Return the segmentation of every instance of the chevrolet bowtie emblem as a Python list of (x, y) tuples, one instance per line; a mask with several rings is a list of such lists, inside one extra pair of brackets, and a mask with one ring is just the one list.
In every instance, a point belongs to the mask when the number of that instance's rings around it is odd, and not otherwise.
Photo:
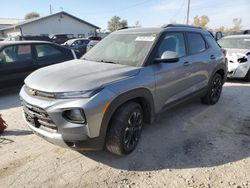
[(33, 96), (37, 95), (36, 94), (36, 91), (33, 89), (29, 89), (29, 94)]

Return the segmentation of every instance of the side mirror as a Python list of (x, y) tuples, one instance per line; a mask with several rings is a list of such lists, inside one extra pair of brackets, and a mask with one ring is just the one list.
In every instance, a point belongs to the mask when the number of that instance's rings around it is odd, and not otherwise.
[(219, 40), (224, 37), (223, 36), (222, 32), (216, 32), (215, 35), (216, 42), (217, 41)]
[(157, 63), (175, 63), (179, 61), (179, 58), (177, 53), (172, 51), (166, 51), (162, 54), (161, 58), (156, 58), (155, 61)]

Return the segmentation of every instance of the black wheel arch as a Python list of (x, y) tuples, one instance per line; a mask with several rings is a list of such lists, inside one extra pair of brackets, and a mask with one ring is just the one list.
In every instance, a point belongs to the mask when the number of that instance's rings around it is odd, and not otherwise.
[(223, 84), (224, 84), (227, 78), (227, 68), (225, 64), (219, 64), (219, 66), (218, 64), (212, 73), (209, 80), (209, 84), (211, 83), (213, 76), (217, 73), (221, 75), (223, 80)]
[(154, 109), (154, 102), (153, 97), (151, 93), (148, 89), (144, 88), (137, 88), (139, 89), (134, 89), (126, 92), (120, 95), (113, 100), (110, 105), (108, 109), (105, 113), (101, 124), (100, 134), (99, 138), (100, 137), (103, 142), (103, 146), (104, 146), (106, 135), (108, 129), (109, 123), (113, 115), (119, 107), (126, 103), (130, 101), (132, 101), (136, 102), (140, 104), (143, 110), (144, 116), (144, 120), (146, 123), (150, 123), (153, 121), (155, 112)]

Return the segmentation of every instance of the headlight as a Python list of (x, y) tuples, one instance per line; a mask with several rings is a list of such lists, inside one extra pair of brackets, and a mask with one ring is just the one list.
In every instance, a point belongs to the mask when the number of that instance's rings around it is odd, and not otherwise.
[(84, 113), (82, 109), (72, 109), (70, 110), (65, 110), (63, 113), (63, 117), (68, 121), (74, 123), (82, 124), (86, 123), (86, 119)]
[(101, 91), (104, 88), (99, 88), (94, 90), (88, 91), (80, 91), (64, 92), (60, 92), (54, 93), (54, 97), (57, 99), (65, 99), (80, 98), (89, 98)]

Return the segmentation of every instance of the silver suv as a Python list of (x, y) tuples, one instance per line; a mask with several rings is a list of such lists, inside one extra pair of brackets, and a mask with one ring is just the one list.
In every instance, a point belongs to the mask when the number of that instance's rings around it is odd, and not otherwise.
[(29, 127), (39, 136), (54, 144), (78, 150), (93, 150), (102, 149), (105, 145), (110, 152), (120, 155), (128, 154), (134, 150), (139, 140), (144, 123), (151, 123), (156, 114), (184, 100), (194, 96), (200, 97), (203, 103), (212, 105), (218, 102), (226, 76), (227, 69), (223, 52), (210, 33), (200, 28), (182, 25), (168, 25), (161, 28), (140, 28), (119, 30), (108, 36), (94, 47), (79, 60), (74, 60), (40, 69), (34, 72), (26, 78), (25, 84), (21, 90), (20, 94), (23, 105), (25, 119)]

